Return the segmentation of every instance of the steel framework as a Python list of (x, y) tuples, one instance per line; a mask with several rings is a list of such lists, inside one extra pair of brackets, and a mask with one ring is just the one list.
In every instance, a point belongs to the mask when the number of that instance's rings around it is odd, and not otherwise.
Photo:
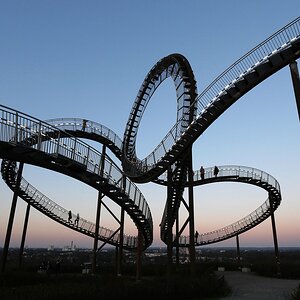
[[(247, 53), (228, 68), (198, 95), (196, 83), (192, 69), (187, 59), (182, 54), (172, 54), (161, 59), (148, 73), (139, 91), (130, 113), (122, 141), (112, 130), (98, 123), (83, 119), (56, 119), (43, 121), (7, 107), (0, 106), (0, 156), (2, 160), (1, 171), (3, 179), (14, 192), (13, 203), (3, 252), (7, 254), (16, 201), (18, 196), (25, 200), (29, 205), (23, 232), (22, 244), (24, 243), (30, 206), (34, 207), (52, 219), (72, 229), (94, 238), (94, 254), (93, 261), (95, 267), (96, 253), (99, 240), (119, 247), (118, 269), (121, 270), (121, 256), (123, 248), (138, 251), (138, 267), (137, 278), (140, 278), (140, 256), (142, 251), (151, 245), (153, 237), (153, 223), (150, 209), (144, 197), (135, 184), (152, 181), (168, 187), (167, 200), (161, 223), (161, 238), (168, 246), (169, 262), (173, 247), (189, 247), (192, 265), (194, 260), (195, 246), (213, 243), (234, 237), (238, 240), (238, 236), (271, 216), (276, 255), (278, 259), (278, 249), (274, 213), (281, 201), (281, 197), (279, 184), (271, 175), (253, 168), (237, 166), (219, 166), (219, 172), (216, 177), (211, 168), (205, 169), (205, 178), (201, 177), (200, 171), (194, 171), (192, 164), (192, 145), (212, 123), (233, 104), (245, 94), (264, 80), (284, 67), (290, 65), (297, 106), (299, 111), (300, 81), (296, 61), (300, 56), (300, 18), (298, 17)], [(194, 186), (222, 181), (242, 182), (259, 186), (268, 192), (269, 198), (255, 211), (237, 222), (212, 232), (195, 235), (194, 220)], [(99, 191), (96, 225), (80, 217), (76, 226), (68, 221), (68, 211), (41, 193), (22, 177), (23, 164), (30, 164), (56, 171), (84, 182)], [(135, 148), (139, 125), (145, 110), (152, 96), (162, 83), (169, 77), (174, 81), (177, 98), (177, 122), (152, 152), (142, 160), (137, 157)], [(100, 210), (102, 194), (107, 196), (121, 207), (120, 228), (116, 231), (99, 226)], [(138, 230), (138, 236), (134, 237), (124, 234), (124, 211), (128, 214), (136, 225)], [(178, 210), (182, 203), (188, 211), (188, 218), (180, 229), (178, 221)], [(82, 141), (81, 138), (90, 139), (103, 144), (104, 149), (102, 153)], [(105, 151), (105, 147), (109, 148), (117, 159), (121, 160), (122, 168), (118, 167)], [(188, 203), (183, 197), (184, 188), (188, 188)], [(189, 224), (189, 236), (181, 235)], [(171, 232), (176, 221), (176, 233)], [(5, 265), (6, 256), (3, 260)]]

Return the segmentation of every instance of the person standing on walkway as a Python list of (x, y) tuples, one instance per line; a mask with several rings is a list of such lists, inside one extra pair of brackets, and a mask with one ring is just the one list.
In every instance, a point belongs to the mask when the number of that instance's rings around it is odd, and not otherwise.
[(79, 213), (78, 212), (75, 220), (74, 223), (78, 228), (79, 217)]
[(82, 131), (85, 131), (87, 123), (87, 121), (88, 120), (84, 119), (82, 121)]
[(72, 223), (72, 214), (71, 210), (69, 210), (68, 215), (68, 222), (71, 223)]
[(201, 166), (200, 171), (201, 180), (203, 180), (205, 175), (205, 171), (203, 167), (204, 166)]
[(219, 169), (216, 165), (214, 168), (214, 176), (217, 177), (219, 172)]

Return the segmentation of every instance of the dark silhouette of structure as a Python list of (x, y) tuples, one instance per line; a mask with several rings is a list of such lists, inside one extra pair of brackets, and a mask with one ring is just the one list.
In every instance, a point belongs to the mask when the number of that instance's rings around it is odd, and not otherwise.
[[(279, 267), (279, 257), (274, 212), (280, 204), (281, 196), (279, 184), (271, 175), (253, 168), (237, 166), (222, 166), (194, 171), (192, 161), (192, 145), (210, 125), (225, 111), (245, 94), (264, 80), (286, 66), (290, 67), (298, 112), (300, 117), (300, 87), (299, 74), (296, 61), (300, 56), (300, 18), (297, 18), (250, 51), (228, 68), (198, 95), (196, 84), (192, 69), (187, 59), (182, 54), (172, 54), (161, 59), (146, 76), (131, 110), (122, 141), (112, 130), (100, 124), (82, 119), (56, 119), (45, 122), (4, 106), (0, 106), (1, 115), (0, 126), (0, 156), (2, 160), (1, 171), (3, 179), (14, 192), (13, 200), (5, 242), (2, 263), (2, 272), (5, 267), (17, 197), (21, 197), (26, 202), (54, 220), (72, 229), (94, 238), (93, 272), (95, 272), (97, 252), (107, 243), (114, 245), (118, 248), (117, 274), (121, 274), (122, 256), (123, 249), (137, 250), (137, 280), (141, 275), (141, 252), (151, 245), (153, 237), (153, 226), (150, 208), (134, 182), (143, 183), (151, 181), (167, 186), (167, 200), (161, 223), (161, 239), (167, 244), (168, 250), (169, 271), (172, 263), (173, 247), (189, 247), (191, 271), (194, 272), (195, 254), (195, 246), (214, 243), (236, 236), (239, 254), (239, 235), (271, 216), (276, 260)], [(222, 181), (243, 182), (261, 187), (268, 192), (269, 197), (257, 210), (240, 220), (216, 231), (199, 234), (194, 225), (194, 186)], [(22, 177), (23, 164), (30, 164), (56, 171), (84, 182), (99, 191), (97, 205), (96, 225), (80, 217), (75, 227), (69, 220), (68, 211), (42, 194)], [(158, 87), (166, 78), (171, 78), (175, 85), (177, 96), (177, 121), (158, 146), (145, 159), (139, 159), (136, 155), (136, 140), (139, 124), (149, 101)], [(120, 226), (116, 231), (99, 226), (101, 207), (105, 207), (118, 222)], [(124, 235), (124, 215), (125, 211), (137, 226), (138, 237)], [(106, 195), (121, 207), (120, 217), (116, 216), (102, 200)], [(101, 153), (97, 151), (86, 143), (82, 142), (80, 138), (91, 139), (104, 145)], [(188, 217), (180, 228), (178, 214), (181, 203), (188, 213)], [(118, 167), (106, 153), (106, 146), (122, 163), (122, 168)], [(189, 225), (189, 235), (184, 237), (183, 232)], [(25, 240), (27, 223), (25, 221), (23, 235)], [(188, 190), (187, 200), (183, 197), (185, 188)], [(98, 240), (104, 242), (98, 249)], [(176, 222), (176, 231), (173, 235), (173, 227)]]

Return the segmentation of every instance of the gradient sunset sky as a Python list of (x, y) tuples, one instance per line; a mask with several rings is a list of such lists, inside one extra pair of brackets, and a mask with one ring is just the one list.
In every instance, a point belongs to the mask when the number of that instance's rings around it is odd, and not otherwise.
[[(209, 1), (152, 0), (102, 1), (54, 0), (0, 1), (0, 103), (43, 120), (64, 117), (75, 117), (88, 119), (105, 125), (122, 137), (131, 108), (137, 93), (147, 73), (158, 60), (172, 53), (182, 53), (189, 61), (194, 71), (199, 93), (224, 70), (251, 49), (298, 16), (300, 11), (300, 0), (295, 0)], [(218, 165), (238, 165), (254, 167), (268, 172), (278, 180), (281, 186), (283, 200), (275, 215), (277, 224), (279, 246), (300, 246), (300, 206), (298, 185), (300, 177), (300, 128), (289, 68), (285, 67), (247, 94), (222, 115), (195, 143), (193, 149), (194, 169)], [(267, 199), (267, 193), (259, 188), (243, 184), (219, 183), (195, 188), (195, 228), (201, 233), (217, 229), (234, 222), (252, 212)], [(24, 171), (24, 177), (55, 202), (91, 221), (95, 220), (97, 191), (73, 179), (57, 173), (26, 164)], [(176, 120), (176, 95), (171, 80), (166, 80), (151, 100), (142, 119), (137, 141), (137, 151), (140, 158), (145, 157), (161, 140)], [(73, 241), (79, 247), (92, 247), (93, 240), (52, 221), (36, 210), (32, 208), (29, 222), (26, 243), (29, 247), (46, 247), (51, 244), (61, 247)], [(150, 183), (138, 185), (150, 206), (154, 223), (154, 246), (161, 246), (159, 227), (166, 199), (166, 188)], [(273, 246), (271, 223), (269, 219), (252, 230), (240, 236), (240, 246)], [(3, 246), (12, 197), (12, 192), (1, 179), (0, 224), (0, 247)], [(11, 246), (19, 247), (26, 203), (19, 198), (11, 242)], [(113, 229), (118, 226), (107, 213), (103, 212), (100, 225)], [(136, 228), (127, 215), (125, 233), (136, 235)], [(235, 246), (235, 238), (214, 245), (219, 246)], [(119, 209), (111, 200), (104, 199), (118, 215)]]

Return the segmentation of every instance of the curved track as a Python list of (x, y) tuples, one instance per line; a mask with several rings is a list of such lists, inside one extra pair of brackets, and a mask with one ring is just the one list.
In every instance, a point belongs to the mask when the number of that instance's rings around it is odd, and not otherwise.
[[(246, 231), (254, 227), (266, 219), (270, 216), (270, 199), (272, 199), (273, 211), (280, 205), (281, 199), (280, 186), (277, 180), (269, 174), (263, 171), (253, 168), (242, 166), (219, 166), (219, 172), (218, 176), (213, 176), (213, 168), (205, 168), (205, 176), (202, 180), (199, 170), (194, 172), (193, 185), (196, 186), (220, 182), (237, 182), (255, 185), (264, 189), (269, 193), (269, 198), (259, 207), (249, 215), (236, 222), (225, 227), (211, 232), (200, 234), (196, 241), (196, 245), (208, 244), (218, 242), (232, 237), (238, 234)], [(82, 129), (83, 119), (75, 118), (61, 118), (57, 119), (47, 120), (48, 123), (75, 136), (102, 142), (107, 138), (106, 144), (110, 143), (110, 148), (117, 157), (120, 157), (120, 151), (121, 139), (113, 132), (106, 127), (93, 121), (87, 121), (84, 131)], [(179, 204), (178, 197), (182, 196), (183, 188), (188, 186), (187, 182), (183, 181), (184, 171), (182, 172), (174, 165), (173, 176), (173, 183), (174, 182), (172, 194), (173, 198), (172, 200), (173, 211), (172, 215), (174, 221)], [(166, 233), (168, 225), (166, 212), (166, 208), (161, 223), (161, 239), (166, 243)], [(154, 181), (155, 183), (167, 186), (168, 182), (165, 173)], [(186, 246), (189, 241), (189, 237), (185, 236), (181, 236), (177, 242), (179, 246)]]
[[(129, 177), (136, 182), (147, 182), (156, 178), (160, 175), (183, 154), (210, 125), (236, 101), (253, 88), (270, 76), (300, 57), (300, 16), (254, 48), (233, 64), (214, 80), (196, 99), (185, 112), (160, 143), (147, 157), (141, 160), (136, 157), (135, 152), (135, 140), (142, 114), (153, 93), (149, 92), (166, 79), (166, 75), (159, 75), (166, 73), (166, 69), (161, 66), (164, 61), (169, 59), (169, 56), (163, 59), (153, 67), (146, 77), (141, 87), (132, 109), (124, 134), (124, 142), (123, 155), (126, 159), (123, 162), (124, 170)], [(180, 69), (179, 76), (187, 82), (185, 89), (189, 94), (191, 86), (188, 84), (188, 72)], [(186, 124), (187, 116), (194, 116), (193, 120), (188, 125)], [(196, 93), (192, 92), (188, 99), (192, 99)], [(183, 124), (187, 125), (186, 129), (182, 132), (182, 124)], [(190, 75), (190, 82), (194, 79), (193, 75)], [(171, 56), (177, 57), (177, 53)]]
[[(280, 186), (277, 180), (269, 174), (263, 171), (253, 168), (242, 166), (220, 166), (218, 176), (213, 176), (213, 168), (205, 168), (205, 175), (204, 179), (201, 179), (200, 172), (199, 170), (194, 173), (194, 186), (220, 182), (236, 182), (254, 185), (262, 188), (268, 192), (269, 197), (263, 204), (250, 214), (234, 223), (220, 229), (210, 232), (199, 234), (195, 242), (196, 245), (205, 245), (221, 241), (227, 239), (251, 229), (269, 217), (272, 211), (276, 210), (281, 201), (281, 197)], [(161, 239), (166, 242), (167, 236), (167, 229), (168, 225), (166, 219), (166, 213), (164, 213), (161, 225)], [(178, 241), (175, 236), (173, 237), (174, 243), (180, 246), (185, 246), (189, 244), (189, 236), (180, 236)], [(161, 179), (160, 183), (167, 186), (167, 181), (162, 179)], [(272, 209), (269, 207), (272, 203)]]
[[(237, 100), (265, 79), (300, 57), (300, 18), (297, 18), (246, 54), (222, 73), (198, 96), (195, 79), (189, 63), (185, 57), (179, 54), (172, 54), (159, 61), (150, 71), (143, 82), (133, 106), (125, 129), (123, 141), (109, 129), (95, 122), (72, 119), (51, 120), (52, 125), (1, 105), (0, 156), (3, 160), (2, 167), (2, 176), (10, 187), (14, 190), (17, 170), (15, 160), (53, 170), (75, 178), (102, 192), (126, 210), (135, 224), (142, 230), (145, 249), (152, 243), (153, 228), (151, 213), (147, 203), (140, 191), (126, 176), (132, 180), (140, 183), (152, 181), (165, 185), (163, 173), (168, 169), (172, 171), (172, 186), (168, 201), (172, 202), (172, 218), (167, 218), (164, 212), (161, 230), (161, 237), (165, 242), (165, 230), (174, 223), (176, 213), (180, 205), (183, 190), (187, 183), (186, 152), (190, 151), (194, 142), (211, 124)], [(157, 147), (144, 159), (137, 159), (135, 147), (139, 124), (146, 107), (154, 93), (163, 81), (170, 77), (174, 80), (177, 97), (177, 122)], [(279, 185), (273, 177), (261, 171), (259, 179), (249, 168), (241, 167), (233, 169), (236, 174), (226, 172), (226, 167), (222, 167), (218, 178), (208, 177), (203, 180), (197, 180), (198, 172), (194, 174), (194, 185), (223, 181), (243, 182), (258, 185), (269, 192), (269, 199), (253, 213), (239, 221), (224, 228), (198, 236), (197, 244), (207, 244), (223, 240), (254, 227), (270, 215), (270, 202), (273, 210), (277, 208), (281, 200)], [(81, 219), (79, 229), (66, 222), (66, 210), (48, 199), (23, 179), (19, 196), (53, 219), (80, 232), (93, 236), (93, 224)], [(82, 142), (79, 138), (89, 138), (105, 145), (122, 161), (123, 171), (107, 155), (103, 155), (90, 146)], [(116, 235), (108, 230), (108, 234), (99, 234), (101, 240), (117, 245), (119, 241)], [(136, 248), (136, 240), (129, 237), (125, 245), (128, 249)], [(188, 244), (189, 237), (179, 237), (177, 244), (184, 246)], [(173, 223), (168, 224), (167, 219)], [(273, 181), (269, 182), (270, 177)]]
[[(19, 196), (33, 207), (52, 219), (57, 222), (65, 226), (91, 237), (95, 237), (95, 224), (87, 220), (80, 217), (77, 225), (73, 222), (68, 222), (68, 210), (59, 205), (40, 192), (23, 178), (22, 177), (20, 187)], [(17, 171), (16, 163), (11, 161), (3, 160), (1, 168), (2, 177), (10, 188), (14, 191), (16, 185)], [(118, 232), (104, 227), (100, 227), (98, 239), (104, 242), (107, 242), (113, 245), (119, 245), (120, 236)], [(133, 236), (124, 235), (124, 248), (130, 250), (137, 248), (137, 238)], [(72, 217), (73, 221), (76, 217), (73, 213)]]
[[(9, 184), (12, 188), (14, 185), (14, 164), (6, 162), (6, 160), (19, 161), (56, 171), (79, 180), (95, 188), (103, 193), (123, 208), (142, 231), (144, 238), (144, 247), (146, 248), (152, 243), (153, 235), (153, 228), (151, 212), (145, 199), (134, 183), (124, 176), (122, 170), (106, 155), (104, 156), (95, 149), (76, 138), (44, 122), (17, 111), (1, 106), (0, 111), (1, 116), (0, 129), (1, 136), (0, 140), (0, 156), (4, 159), (3, 164), (3, 177)], [(100, 235), (101, 240), (111, 243), (111, 239), (105, 239)], [(62, 223), (69, 227), (67, 220)], [(28, 201), (28, 195), (22, 198)], [(37, 204), (36, 208), (40, 209)]]

